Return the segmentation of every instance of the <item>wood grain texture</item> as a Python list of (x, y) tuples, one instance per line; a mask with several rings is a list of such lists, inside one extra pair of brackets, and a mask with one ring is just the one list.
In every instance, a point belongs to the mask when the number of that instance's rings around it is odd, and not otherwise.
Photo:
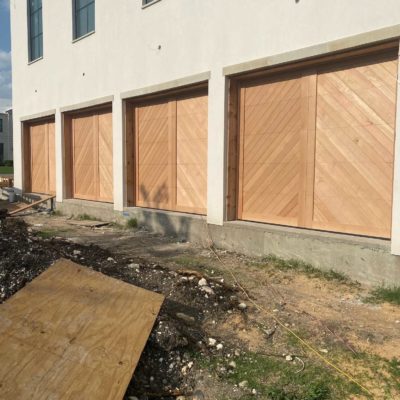
[(208, 96), (204, 95), (177, 100), (176, 106), (176, 163), (177, 167), (176, 182), (176, 210), (181, 211), (190, 211), (202, 214), (206, 214), (207, 202), (207, 172), (208, 118)]
[(335, 65), (323, 66), (271, 77), (263, 80), (241, 82), (238, 97), (239, 122), (238, 130), (238, 153), (237, 214), (240, 219), (390, 238), (391, 221), (397, 69), (398, 60), (396, 54), (392, 52), (377, 55), (345, 60)]
[(397, 61), (392, 59), (383, 61), (364, 63), (350, 67), (320, 73), (318, 77), (315, 184), (314, 213), (313, 226), (317, 228), (377, 236), (390, 237), (391, 221), (394, 145), (397, 69)]
[(1, 398), (5, 400), (24, 399), (38, 400), (47, 399), (78, 399), (115, 400), (122, 399), (147, 340), (163, 300), (163, 296), (108, 277), (104, 275), (66, 260), (60, 260), (46, 271), (0, 306), (0, 374)]
[(24, 155), (27, 159), (24, 163), (25, 169), (25, 190), (35, 193), (50, 194), (55, 194), (55, 186), (55, 127), (54, 120), (45, 120), (26, 124), (24, 128)]
[(198, 94), (170, 97), (160, 100), (154, 100), (135, 106), (132, 118), (135, 122), (134, 138), (135, 148), (135, 168), (136, 172), (135, 181), (136, 205), (144, 207), (201, 214), (206, 214), (207, 168), (207, 111), (208, 99), (204, 93)]
[(308, 93), (308, 76), (291, 76), (284, 79), (269, 81), (265, 83), (242, 87), (240, 119), (241, 123), (240, 190), (241, 200), (239, 200), (239, 218), (250, 220), (257, 220), (299, 226), (300, 210), (300, 199), (303, 195), (304, 161), (302, 157), (303, 140), (307, 141), (308, 107), (309, 102)]
[(112, 111), (108, 110), (92, 111), (71, 116), (71, 135), (72, 139), (71, 148), (72, 153), (71, 157), (72, 161), (72, 197), (76, 198), (96, 201), (109, 202), (113, 202), (113, 159), (112, 126)]

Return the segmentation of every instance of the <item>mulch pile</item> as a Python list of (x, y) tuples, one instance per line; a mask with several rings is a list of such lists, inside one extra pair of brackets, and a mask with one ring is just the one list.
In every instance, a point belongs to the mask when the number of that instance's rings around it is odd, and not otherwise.
[(216, 280), (207, 279), (206, 284), (199, 282), (201, 278), (198, 274), (187, 272), (177, 272), (158, 265), (146, 263), (146, 260), (120, 258), (116, 255), (94, 245), (84, 246), (62, 239), (55, 238), (45, 239), (33, 233), (23, 220), (10, 219), (0, 222), (0, 304), (23, 287), (61, 257), (69, 259), (110, 276), (149, 290), (164, 294), (166, 298), (155, 325), (126, 394), (126, 399), (135, 396), (141, 400), (150, 399), (175, 399), (179, 395), (191, 394), (195, 386), (196, 359), (200, 355), (228, 351), (229, 344), (224, 343), (224, 350), (217, 349), (218, 340), (210, 345), (210, 337), (218, 339), (217, 333), (205, 332), (210, 320), (223, 321), (227, 313), (239, 312), (237, 294), (235, 290)]

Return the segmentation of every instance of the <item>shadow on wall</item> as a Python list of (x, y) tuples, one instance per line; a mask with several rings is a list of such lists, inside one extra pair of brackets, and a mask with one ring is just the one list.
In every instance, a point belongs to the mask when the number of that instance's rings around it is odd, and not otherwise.
[[(178, 215), (171, 215), (164, 212), (154, 212), (143, 209), (141, 215), (140, 223), (159, 233), (176, 237), (180, 241), (186, 241), (190, 240), (190, 226), (189, 217)], [(169, 198), (169, 192), (165, 182), (162, 185), (158, 187), (153, 196), (152, 197), (144, 185), (140, 185), (140, 195), (141, 201), (145, 204), (151, 204), (150, 208), (163, 211), (168, 210)]]

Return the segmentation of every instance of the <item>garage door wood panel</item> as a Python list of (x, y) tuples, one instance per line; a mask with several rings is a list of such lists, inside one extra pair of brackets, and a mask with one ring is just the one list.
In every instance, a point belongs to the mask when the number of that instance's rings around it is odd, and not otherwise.
[(261, 85), (242, 87), (241, 92), (241, 104), (240, 108), (241, 132), (240, 150), (241, 154), (239, 193), (241, 193), (241, 199), (239, 203), (239, 218), (244, 219), (266, 221), (283, 224), (298, 225), (301, 213), (300, 207), (304, 207), (304, 202), (302, 198), (306, 195), (303, 180), (306, 174), (306, 164), (302, 158), (303, 148), (307, 143), (309, 112), (309, 96), (314, 94), (309, 92), (311, 83), (309, 76), (296, 76), (280, 81), (267, 82)]
[(317, 121), (314, 227), (341, 231), (389, 237), (391, 226), (391, 214), (393, 171), (393, 155), (396, 93), (397, 61), (392, 60), (379, 63), (375, 63), (322, 73), (318, 77)]
[(85, 115), (83, 116), (78, 116), (73, 118), (72, 128), (73, 130), (73, 168), (74, 172), (73, 177), (73, 193), (75, 198), (94, 200), (96, 199), (96, 160), (97, 162), (96, 149), (95, 128), (93, 115)]
[(99, 199), (108, 202), (112, 202), (113, 198), (113, 154), (112, 129), (112, 114), (108, 112), (98, 113), (99, 137), (98, 150), (99, 170)]
[(207, 133), (208, 125), (207, 116), (208, 102), (206, 94), (200, 94), (180, 96), (134, 106), (135, 134), (136, 206), (202, 214), (206, 212), (207, 170)]
[(281, 75), (267, 80), (242, 83), (239, 89), (239, 153), (237, 214), (240, 219), (383, 237), (390, 237), (392, 198), (395, 119), (398, 59), (395, 53), (386, 54), (339, 63), (332, 67), (320, 67), (290, 75)]
[(136, 123), (137, 142), (136, 157), (136, 169), (138, 186), (136, 192), (137, 196), (136, 201), (138, 206), (153, 208), (159, 208), (170, 209), (171, 206), (172, 188), (170, 184), (170, 174), (169, 139), (169, 111), (168, 103), (161, 103), (148, 106), (137, 107), (135, 119)]
[(73, 181), (72, 195), (74, 198), (107, 202), (112, 202), (113, 198), (113, 160), (112, 127), (112, 113), (108, 110), (103, 111), (92, 111), (87, 113), (74, 115), (72, 118), (72, 147)]
[(204, 215), (206, 210), (207, 194), (207, 144), (208, 120), (207, 116), (208, 104), (208, 97), (206, 95), (179, 100), (177, 102), (177, 191), (176, 206), (178, 210), (183, 211), (191, 210)]
[(26, 146), (26, 156), (28, 159), (29, 169), (27, 176), (28, 181), (25, 185), (25, 189), (34, 193), (49, 194), (55, 194), (55, 129), (53, 121), (30, 123), (25, 133), (29, 136), (25, 142)]

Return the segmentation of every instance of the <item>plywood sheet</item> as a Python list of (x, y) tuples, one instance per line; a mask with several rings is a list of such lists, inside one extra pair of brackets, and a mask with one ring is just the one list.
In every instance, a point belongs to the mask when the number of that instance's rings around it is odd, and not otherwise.
[(320, 73), (318, 77), (315, 186), (314, 213), (313, 226), (317, 228), (364, 234), (375, 236), (390, 237), (391, 221), (394, 145), (397, 74), (397, 59), (393, 59), (360, 64)]
[(38, 400), (47, 399), (78, 399), (115, 400), (122, 399), (163, 301), (163, 296), (150, 292), (111, 278), (66, 260), (61, 260), (0, 306), (0, 376), (1, 398), (5, 400), (24, 399)]

